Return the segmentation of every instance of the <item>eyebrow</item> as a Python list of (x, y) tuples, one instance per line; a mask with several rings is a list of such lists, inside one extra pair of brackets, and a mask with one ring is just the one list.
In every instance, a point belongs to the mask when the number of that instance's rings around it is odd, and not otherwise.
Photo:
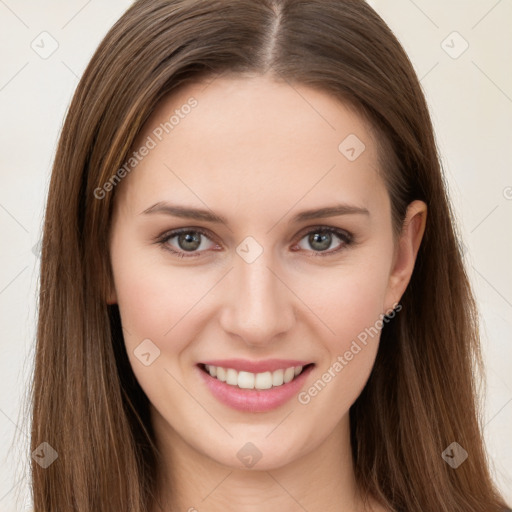
[[(210, 210), (174, 205), (164, 202), (159, 202), (140, 213), (143, 214), (149, 214), (160, 213), (182, 218), (218, 223), (228, 224), (227, 219), (214, 213)], [(344, 215), (359, 214), (370, 215), (369, 211), (365, 208), (347, 204), (339, 204), (318, 209), (305, 210), (299, 213), (292, 218), (292, 222), (298, 222), (315, 219)]]

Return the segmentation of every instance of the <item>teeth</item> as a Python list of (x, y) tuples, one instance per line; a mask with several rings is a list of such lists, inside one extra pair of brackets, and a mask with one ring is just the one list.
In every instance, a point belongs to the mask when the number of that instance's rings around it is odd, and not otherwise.
[(295, 372), (294, 367), (290, 367), (292, 368), (287, 368), (284, 372), (284, 383), (287, 383), (294, 379)]
[(284, 370), (280, 369), (278, 370), (273, 372), (272, 375), (272, 385), (275, 386), (279, 386), (283, 384), (284, 382)]
[(240, 388), (247, 389), (253, 389), (255, 385), (255, 375), (251, 373), (243, 371), (239, 371), (238, 376), (237, 384)]
[(226, 372), (226, 383), (232, 385), (236, 386), (238, 383), (238, 373), (236, 370), (232, 369), (227, 369)]
[(215, 375), (212, 375), (212, 369), (213, 368), (213, 370), (216, 370), (216, 378), (221, 381), (225, 382), (226, 380), (226, 370), (223, 368), (222, 367), (210, 367), (210, 375), (215, 376)]
[(205, 365), (205, 369), (211, 376), (216, 378), (221, 381), (233, 386), (237, 386), (243, 389), (255, 389), (262, 390), (269, 389), (273, 387), (278, 387), (291, 381), (302, 372), (303, 367), (301, 366), (287, 368), (286, 370), (280, 369), (273, 372), (254, 373), (243, 371), (238, 372), (234, 369)]

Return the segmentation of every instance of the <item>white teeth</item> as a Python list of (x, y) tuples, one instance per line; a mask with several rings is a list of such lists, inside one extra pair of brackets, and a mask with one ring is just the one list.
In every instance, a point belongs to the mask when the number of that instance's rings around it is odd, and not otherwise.
[[(226, 380), (226, 371), (224, 368), (220, 367), (213, 367), (216, 368), (216, 378), (221, 381), (225, 382)], [(211, 370), (210, 371), (210, 375), (212, 375)], [(210, 368), (212, 368), (211, 365)]]
[(238, 383), (238, 373), (236, 370), (232, 369), (227, 369), (226, 374), (226, 383), (231, 385), (235, 385), (235, 387)]
[(240, 388), (247, 389), (254, 389), (255, 383), (255, 375), (251, 373), (243, 371), (238, 372), (238, 385)]
[(260, 373), (256, 374), (255, 383), (255, 388), (258, 389), (268, 389), (272, 388), (272, 374), (269, 370), (268, 372)]
[(291, 381), (302, 372), (303, 366), (290, 367), (285, 370), (281, 369), (271, 372), (269, 371), (255, 374), (250, 372), (242, 371), (238, 372), (231, 368), (226, 368), (209, 365), (205, 365), (206, 371), (213, 377), (232, 386), (237, 386), (243, 389), (257, 389), (262, 390), (269, 389), (273, 387), (278, 387)]
[(284, 378), (283, 380), (284, 374), (284, 370), (280, 369), (275, 371), (272, 374), (272, 385), (275, 386), (279, 386), (283, 384), (284, 382)]
[(294, 371), (295, 371), (293, 367), (289, 368), (287, 368), (284, 373), (284, 383), (288, 383), (289, 382), (293, 379), (295, 374)]

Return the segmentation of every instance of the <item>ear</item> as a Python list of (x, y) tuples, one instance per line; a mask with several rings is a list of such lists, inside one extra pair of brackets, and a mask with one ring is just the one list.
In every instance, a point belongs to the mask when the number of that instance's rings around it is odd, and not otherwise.
[(395, 252), (394, 258), (388, 284), (385, 303), (386, 308), (385, 311), (391, 310), (400, 300), (408, 285), (412, 275), (417, 255), (423, 236), (425, 230), (427, 214), (427, 205), (422, 201), (416, 200), (409, 204)]
[(110, 305), (117, 304), (117, 297), (115, 291), (111, 291), (108, 295), (106, 301), (107, 305)]

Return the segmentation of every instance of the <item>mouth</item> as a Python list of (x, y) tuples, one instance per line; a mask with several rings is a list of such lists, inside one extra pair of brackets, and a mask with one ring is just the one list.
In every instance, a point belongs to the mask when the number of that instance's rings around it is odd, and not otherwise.
[(234, 388), (246, 390), (264, 391), (285, 386), (299, 377), (313, 367), (315, 363), (310, 363), (303, 365), (293, 365), (271, 371), (258, 372), (258, 373), (240, 370), (232, 368), (210, 364), (199, 363), (198, 366), (201, 370), (212, 378)]
[(305, 361), (287, 360), (269, 360), (258, 362), (232, 359), (203, 362), (196, 365), (198, 375), (207, 392), (223, 405), (245, 413), (262, 413), (269, 412), (282, 406), (295, 397), (306, 384), (309, 377), (316, 365)]

